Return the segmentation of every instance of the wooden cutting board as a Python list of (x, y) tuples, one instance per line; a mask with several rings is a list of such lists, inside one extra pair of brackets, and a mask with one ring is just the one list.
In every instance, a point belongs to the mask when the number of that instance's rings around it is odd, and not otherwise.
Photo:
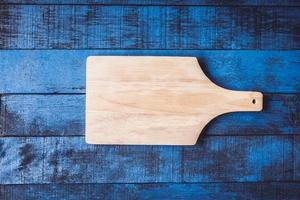
[(121, 144), (144, 145), (191, 145), (195, 144), (202, 130), (208, 122), (219, 115), (230, 112), (243, 111), (260, 111), (262, 108), (262, 94), (258, 92), (234, 91), (222, 88), (210, 81), (202, 71), (195, 57), (165, 57), (131, 56), (93, 56), (87, 58), (86, 99), (86, 142), (92, 144)]

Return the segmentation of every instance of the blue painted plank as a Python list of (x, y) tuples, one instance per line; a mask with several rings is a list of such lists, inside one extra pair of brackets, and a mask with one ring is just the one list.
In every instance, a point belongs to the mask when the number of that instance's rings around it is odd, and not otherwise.
[[(77, 136), (84, 135), (85, 123), (85, 95), (5, 95), (1, 97), (0, 112), (0, 135), (5, 136)], [(263, 112), (255, 113), (247, 112), (231, 113), (217, 117), (207, 125), (202, 134), (204, 135), (251, 135), (294, 134), (300, 134), (300, 95), (286, 94), (275, 94), (271, 95), (265, 95), (264, 108)]]
[(85, 121), (85, 95), (10, 95), (1, 97), (0, 112), (0, 129), (1, 131), (0, 136), (55, 136), (53, 135), (61, 136), (84, 135)]
[(99, 49), (222, 49), (300, 49), (299, 33), (300, 21), (300, 7), (249, 7), (171, 6), (121, 6), (81, 5), (0, 5), (0, 25), (1, 29), (0, 44), (1, 49), (88, 49), (92, 48)]
[(95, 4), (108, 5), (178, 5), (182, 5), (205, 6), (214, 6), (212, 5), (221, 6), (248, 6), (246, 5), (255, 6), (298, 6), (300, 5), (299, 1), (295, 0), (283, 0), (285, 1), (279, 0), (245, 0), (241, 1), (237, 0), (236, 1), (216, 0), (175, 0), (177, 1), (171, 0), (2, 0), (1, 3), (20, 4), (86, 4), (91, 5)]
[(300, 183), (291, 182), (277, 183), (272, 182), (270, 183), (214, 183), (180, 184), (173, 183), (157, 184), (54, 184), (32, 185), (4, 185), (0, 186), (0, 193), (4, 200), (26, 200), (30, 199), (41, 200), (55, 200), (60, 199), (69, 200), (88, 200), (92, 199), (97, 200), (118, 200), (116, 199), (130, 200), (134, 199), (145, 200), (161, 199), (168, 200), (187, 199), (191, 200), (230, 199), (240, 199), (249, 200), (253, 199), (276, 200), (296, 200), (300, 195)]
[(209, 182), (213, 181), (218, 182), (224, 181), (226, 182), (239, 181), (243, 182), (272, 181), (287, 181), (296, 180), (300, 177), (294, 177), (295, 173), (298, 173), (299, 169), (294, 167), (295, 157), (299, 157), (298, 152), (294, 150), (294, 143), (299, 136), (288, 136), (284, 137), (266, 136), (248, 137), (244, 136), (238, 137), (233, 137), (225, 136), (223, 141), (209, 140), (203, 136), (198, 143), (198, 146), (194, 146), (189, 148), (184, 148), (182, 155), (183, 159), (182, 161), (184, 174), (183, 179), (186, 182)]
[(85, 143), (84, 137), (26, 137), (22, 138), (0, 138), (1, 155), (0, 166), (0, 184), (50, 183), (95, 183), (118, 182), (178, 182), (181, 178), (180, 173), (181, 149), (177, 147), (151, 146), (111, 146), (89, 145)]
[(86, 144), (83, 137), (40, 137), (18, 138), (0, 138), (1, 155), (0, 166), (0, 184), (28, 184), (51, 183), (146, 183), (169, 182), (241, 182), (274, 181), (299, 181), (300, 177), (294, 175), (299, 173), (299, 168), (295, 168), (295, 161), (299, 156), (299, 151), (295, 150), (296, 142), (299, 141), (299, 136), (261, 136), (257, 137), (249, 136), (204, 136), (197, 146), (125, 146), (103, 145), (90, 145)]
[(0, 79), (0, 93), (85, 93), (85, 78), (86, 58), (91, 55), (138, 55), (171, 56), (193, 56), (197, 58), (204, 71), (213, 82), (223, 87), (236, 90), (256, 90), (269, 93), (296, 93), (300, 92), (300, 51), (231, 51), (208, 50), (204, 51), (196, 50), (188, 50), (184, 51), (178, 50), (98, 50), (35, 50), (31, 51), (21, 50), (12, 50), (8, 51), (0, 51), (1, 62), (0, 63), (0, 77), (6, 77)]

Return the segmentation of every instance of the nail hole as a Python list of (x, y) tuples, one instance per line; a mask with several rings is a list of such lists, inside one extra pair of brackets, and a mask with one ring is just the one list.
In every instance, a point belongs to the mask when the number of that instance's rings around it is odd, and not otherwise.
[(253, 98), (252, 103), (255, 104), (256, 102), (255, 98), (254, 100)]

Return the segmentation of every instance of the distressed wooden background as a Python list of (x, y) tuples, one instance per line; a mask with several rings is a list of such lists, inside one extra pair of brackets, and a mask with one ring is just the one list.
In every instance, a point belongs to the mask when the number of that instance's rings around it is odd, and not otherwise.
[[(15, 199), (176, 199), (300, 199), (300, 0), (234, 0), (230, 1), (202, 0), (149, 0), (2, 0), (0, 7), (0, 95), (0, 199), (8, 200)], [(265, 93), (264, 111), (260, 113), (234, 113), (220, 116), (209, 124), (195, 146), (113, 146), (87, 145), (84, 140), (85, 84), (85, 62), (88, 55), (153, 55), (196, 56), (206, 74), (216, 83), (226, 88), (238, 90), (257, 90)]]

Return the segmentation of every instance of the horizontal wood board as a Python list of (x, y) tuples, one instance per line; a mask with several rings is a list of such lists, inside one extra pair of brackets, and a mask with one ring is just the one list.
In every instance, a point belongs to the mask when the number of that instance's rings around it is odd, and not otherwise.
[(84, 137), (34, 137), (12, 138), (0, 138), (0, 176), (1, 184), (27, 184), (50, 183), (131, 183), (184, 182), (254, 182), (277, 181), (299, 181), (300, 177), (299, 169), (300, 165), (300, 136), (208, 136), (201, 138), (196, 146), (138, 146), (94, 145), (85, 144)]
[(169, 5), (178, 6), (182, 6), (186, 5), (195, 6), (249, 6), (247, 5), (254, 6), (298, 6), (300, 5), (299, 1), (295, 0), (283, 0), (285, 1), (279, 0), (233, 0), (229, 1), (223, 0), (175, 0), (177, 1), (171, 0), (3, 0), (2, 3), (5, 4), (34, 4), (32, 5), (41, 4), (59, 4), (57, 5), (63, 4), (78, 5), (76, 4), (83, 5), (124, 5), (164, 5), (171, 6)]
[(284, 199), (288, 200), (293, 199), (298, 199), (300, 192), (300, 183), (286, 182), (272, 182), (268, 183), (211, 183), (189, 184), (183, 183), (179, 184), (169, 183), (143, 184), (58, 184), (60, 185), (52, 184), (20, 185), (6, 185), (0, 186), (0, 191), (3, 195), (4, 199), (9, 200), (25, 200), (29, 199), (44, 200), (70, 199), (75, 200), (89, 199), (102, 200), (113, 200), (122, 199), (126, 200), (139, 199), (143, 200), (152, 199), (178, 200), (183, 199), (197, 200), (202, 199), (206, 200), (213, 199), (242, 199), (249, 200), (253, 199), (264, 200), (280, 200)]
[(258, 51), (218, 50), (113, 50), (4, 50), (0, 52), (1, 61), (0, 64), (0, 77), (6, 77), (0, 79), (0, 93), (4, 94), (13, 93), (85, 93), (85, 84), (86, 60), (88, 56), (105, 55), (169, 56), (192, 56), (197, 57), (199, 64), (206, 75), (215, 83), (225, 88), (235, 90), (249, 90), (260, 91), (264, 93), (300, 93), (300, 51)]
[(123, 6), (79, 5), (0, 5), (0, 22), (1, 26), (0, 49), (177, 49), (239, 49), (274, 50), (278, 49), (289, 50), (300, 48), (299, 31), (300, 24), (299, 15), (300, 7), (219, 7), (207, 6), (203, 7), (191, 6)]

